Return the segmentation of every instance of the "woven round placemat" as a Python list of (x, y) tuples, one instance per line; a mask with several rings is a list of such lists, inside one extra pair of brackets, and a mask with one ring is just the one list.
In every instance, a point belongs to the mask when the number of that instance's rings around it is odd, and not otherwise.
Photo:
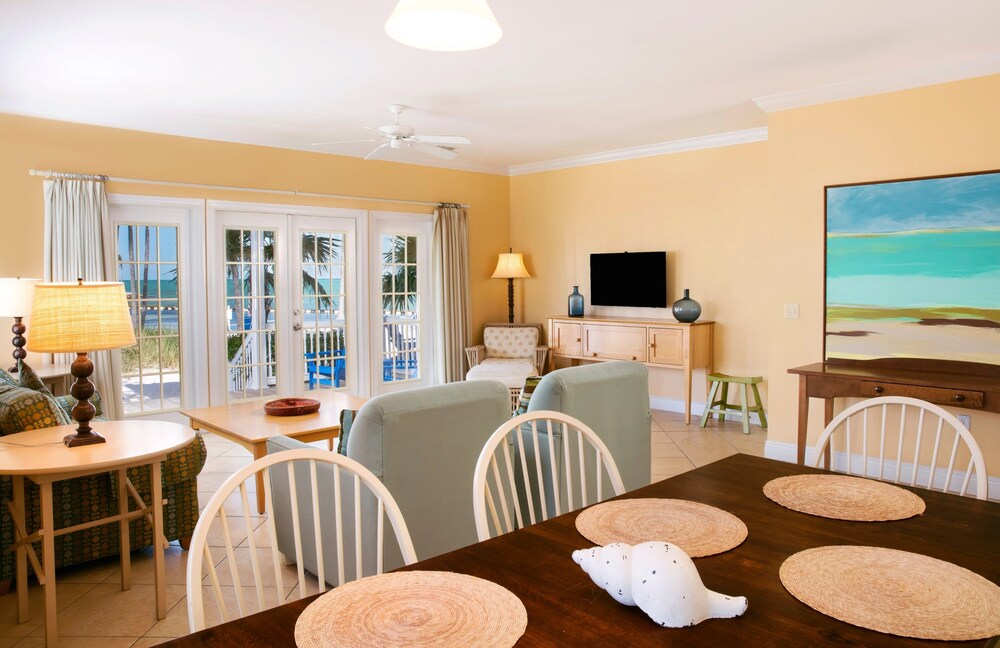
[(644, 542), (657, 540), (670, 542), (680, 547), (691, 557), (702, 557), (724, 552), (741, 544), (749, 534), (746, 525), (736, 516), (715, 507), (691, 501), (674, 499), (636, 498), (601, 503), (584, 510), (576, 519), (576, 529), (587, 539), (601, 546), (617, 542), (633, 545)]
[(506, 589), (492, 582), (464, 574), (430, 571), (413, 571), (383, 574), (354, 581), (336, 588), (317, 599), (306, 608), (295, 624), (295, 642), (301, 648), (404, 646), (419, 647), (442, 646), (467, 646), (506, 648), (515, 644), (526, 630), (527, 612), (520, 599)]
[(925, 510), (925, 502), (916, 494), (888, 483), (846, 475), (809, 474), (781, 477), (766, 483), (763, 488), (764, 494), (770, 499), (787, 508), (804, 513), (829, 518), (854, 521), (882, 521), (899, 520), (922, 514)]
[(797, 599), (821, 613), (857, 626), (893, 635), (934, 640), (966, 640), (983, 639), (1000, 634), (1000, 587), (973, 572), (953, 564), (918, 554), (885, 548), (860, 546), (826, 546), (802, 551), (787, 558), (778, 571), (782, 584)]

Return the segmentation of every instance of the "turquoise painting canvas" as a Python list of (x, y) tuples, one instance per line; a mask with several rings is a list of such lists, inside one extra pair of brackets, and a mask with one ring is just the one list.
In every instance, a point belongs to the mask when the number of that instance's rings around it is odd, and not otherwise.
[(925, 358), (1000, 365), (1000, 171), (978, 174), (826, 187), (826, 303), (825, 356), (829, 359)]

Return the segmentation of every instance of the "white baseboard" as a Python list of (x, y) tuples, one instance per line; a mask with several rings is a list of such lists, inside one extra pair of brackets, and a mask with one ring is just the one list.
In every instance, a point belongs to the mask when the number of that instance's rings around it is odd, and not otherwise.
[[(796, 443), (780, 442), (768, 440), (765, 444), (765, 457), (794, 464), (796, 460)], [(988, 498), (995, 501), (1000, 500), (1000, 477), (988, 477)], [(842, 471), (847, 465), (847, 454), (842, 452), (833, 453), (833, 466)], [(941, 489), (948, 471), (944, 468), (937, 468), (934, 478), (935, 489)], [(956, 470), (952, 476), (952, 490), (958, 491), (965, 477), (965, 472)], [(918, 483), (927, 483), (930, 469), (922, 465), (918, 470)], [(868, 473), (872, 475), (878, 474), (878, 458), (868, 458)], [(886, 460), (884, 474), (895, 475), (896, 462)], [(814, 456), (814, 449), (811, 445), (806, 450), (806, 464), (810, 465)], [(912, 464), (903, 463), (900, 471), (903, 476), (911, 474)], [(970, 480), (969, 491), (974, 493), (977, 475), (973, 475)], [(860, 466), (861, 457), (855, 454), (853, 464)]]
[[(651, 395), (650, 398), (650, 405), (651, 409), (681, 413), (684, 413), (685, 404), (683, 400)], [(692, 417), (699, 417), (703, 415), (706, 406), (706, 402), (698, 402), (692, 401), (691, 408), (691, 413)], [(750, 422), (755, 425), (760, 426), (759, 415), (755, 412), (749, 412)], [(742, 421), (742, 413), (738, 411), (727, 413), (726, 417), (730, 417), (735, 421)]]

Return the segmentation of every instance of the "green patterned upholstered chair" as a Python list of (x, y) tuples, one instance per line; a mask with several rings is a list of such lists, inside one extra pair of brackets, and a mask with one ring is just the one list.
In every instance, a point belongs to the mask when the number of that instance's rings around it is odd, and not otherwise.
[[(71, 397), (53, 397), (30, 368), (25, 364), (17, 379), (0, 368), (0, 444), (6, 434), (71, 423), (69, 412), (75, 402)], [(206, 448), (199, 434), (191, 445), (169, 454), (162, 464), (162, 491), (167, 503), (164, 507), (164, 527), (167, 540), (179, 540), (186, 548), (198, 519), (197, 476), (205, 464)], [(117, 512), (117, 479), (115, 473), (105, 473), (56, 482), (53, 487), (55, 522), (58, 528), (76, 525)], [(119, 554), (118, 524), (105, 524), (55, 538), (56, 568)], [(15, 539), (13, 521), (6, 503), (12, 499), (12, 478), (0, 474), (0, 593), (6, 590), (15, 576), (15, 554), (9, 550)], [(30, 533), (40, 526), (39, 489), (29, 480), (25, 480), (26, 518)], [(152, 545), (152, 530), (144, 517), (131, 522), (130, 538), (133, 551)], [(149, 503), (151, 498), (150, 471), (148, 466), (129, 469), (128, 474), (143, 500)], [(92, 400), (97, 408), (97, 420), (102, 419), (101, 403), (98, 397)], [(41, 545), (38, 541), (35, 551), (41, 556)]]

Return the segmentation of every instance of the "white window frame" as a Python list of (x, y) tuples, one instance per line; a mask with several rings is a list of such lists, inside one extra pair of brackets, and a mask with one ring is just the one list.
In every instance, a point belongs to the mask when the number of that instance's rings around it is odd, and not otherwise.
[[(117, 277), (117, 228), (121, 225), (177, 226), (177, 253), (180, 350), (181, 408), (207, 407), (207, 345), (205, 337), (195, 333), (204, 327), (205, 281), (205, 205), (204, 200), (119, 194), (110, 194), (108, 198), (112, 241), (113, 266)], [(127, 415), (129, 419), (168, 418), (180, 421), (187, 420), (174, 410), (159, 410)], [(141, 210), (141, 216), (136, 217), (133, 210)]]

